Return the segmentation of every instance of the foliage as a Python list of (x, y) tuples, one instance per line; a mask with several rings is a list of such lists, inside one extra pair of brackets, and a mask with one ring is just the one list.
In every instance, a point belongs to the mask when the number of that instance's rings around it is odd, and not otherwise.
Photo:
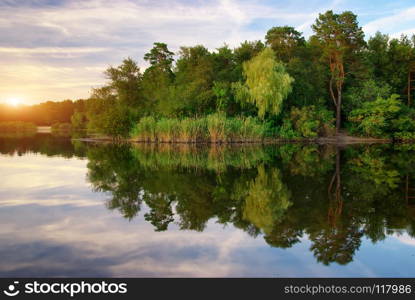
[(11, 122), (0, 122), (0, 132), (5, 133), (9, 133), (14, 132), (16, 133), (21, 132), (36, 132), (37, 128), (35, 124), (27, 122), (15, 121)]
[(389, 85), (392, 93), (401, 94), (406, 94), (408, 69), (409, 64), (415, 60), (415, 44), (412, 38), (412, 42), (407, 36), (403, 35), (399, 38), (395, 38), (391, 39), (388, 35), (378, 32), (368, 40), (368, 50), (366, 56), (372, 69), (374, 78), (379, 82), (383, 82)]
[(71, 117), (71, 125), (73, 130), (79, 130), (86, 129), (87, 123), (87, 119), (85, 113), (81, 112), (75, 111), (73, 115)]
[(280, 221), (285, 212), (292, 204), (290, 200), (291, 194), (287, 187), (283, 184), (280, 171), (274, 167), (269, 173), (265, 171), (264, 166), (258, 166), (258, 176), (248, 184), (248, 191), (243, 210), (243, 218), (254, 224), (258, 228), (267, 234), (271, 233), (273, 226)]
[(279, 136), (283, 138), (295, 138), (300, 137), (311, 138), (321, 136), (328, 136), (334, 134), (334, 124), (333, 126), (334, 118), (332, 112), (323, 107), (317, 107), (312, 105), (310, 106), (305, 106), (300, 108), (294, 107), (291, 110), (289, 116), (285, 117), (282, 125), (279, 131)]
[(93, 94), (87, 103), (88, 131), (110, 136), (114, 138), (119, 138), (128, 136), (133, 124), (133, 113), (128, 108), (128, 107), (120, 103), (112, 92), (110, 88), (105, 87), (103, 88), (94, 90)]
[(345, 70), (345, 62), (349, 60), (353, 60), (353, 56), (357, 55), (365, 45), (363, 29), (358, 26), (356, 15), (349, 11), (344, 12), (340, 14), (336, 14), (330, 10), (323, 14), (320, 14), (312, 28), (315, 33), (315, 39), (318, 40), (323, 51), (323, 58), (327, 59), (331, 75), (329, 85), (331, 97), (336, 108), (336, 132), (340, 130), (341, 122), (342, 96), (343, 86), (346, 79), (347, 70)]
[(90, 98), (87, 102), (86, 109), (86, 114), (88, 121), (87, 129), (90, 131), (109, 136), (116, 139), (127, 137), (137, 116), (141, 114), (139, 110), (145, 108), (141, 92), (141, 83), (142, 77), (140, 70), (135, 61), (130, 58), (124, 60), (120, 66), (108, 68), (105, 73), (110, 80), (108, 85), (94, 90)]
[(408, 137), (410, 138), (415, 129), (415, 113), (412, 109), (408, 108), (399, 100), (398, 95), (394, 94), (388, 98), (377, 98), (377, 100), (363, 103), (362, 107), (351, 111), (349, 118), (350, 123), (350, 130), (354, 133), (369, 137), (391, 137), (395, 134), (397, 138)]
[(4, 104), (0, 104), (0, 122), (7, 121), (18, 121), (34, 123), (39, 126), (50, 126), (54, 123), (69, 123), (71, 117), (75, 111), (84, 111), (85, 104), (86, 100), (81, 99), (74, 101), (70, 100), (58, 101), (48, 101), (38, 104), (27, 106), (12, 107)]
[(144, 104), (141, 92), (141, 86), (142, 75), (140, 69), (135, 61), (131, 57), (123, 60), (122, 64), (117, 67), (112, 67), (108, 68), (105, 72), (106, 77), (110, 80), (108, 87), (114, 90), (113, 93), (117, 95), (117, 99), (121, 105), (128, 107), (135, 110), (139, 108), (143, 108)]
[(292, 89), (291, 85), (294, 79), (287, 74), (283, 65), (275, 59), (273, 51), (269, 48), (266, 48), (255, 57), (249, 61), (243, 64), (244, 76), (246, 77), (246, 81), (244, 85), (239, 84), (234, 87), (238, 90), (238, 97), (240, 101), (246, 101), (255, 104), (258, 109), (258, 116), (263, 119), (267, 114), (272, 115), (279, 115), (282, 109), (283, 102)]
[(306, 106), (299, 108), (293, 107), (290, 114), (290, 120), (292, 121), (294, 129), (298, 132), (304, 137), (309, 137), (326, 136), (334, 134), (334, 125), (333, 127), (334, 118), (332, 112), (323, 107), (317, 107), (313, 105), (311, 106)]
[(171, 86), (174, 79), (174, 75), (172, 70), (172, 66), (174, 59), (173, 57), (174, 53), (168, 50), (167, 45), (163, 43), (154, 43), (154, 47), (149, 52), (144, 55), (144, 60), (148, 61), (151, 65), (150, 67), (145, 70), (141, 84), (142, 88), (143, 96), (146, 102), (145, 109), (148, 112), (155, 109), (161, 112), (166, 112), (163, 108), (170, 99), (171, 95)]
[(192, 47), (181, 47), (179, 54), (180, 56), (176, 63), (174, 90), (172, 92), (174, 96), (169, 100), (174, 102), (173, 109), (174, 116), (188, 116), (205, 113), (215, 109), (214, 95), (212, 89), (214, 78), (214, 70), (213, 57), (205, 47), (200, 45)]
[(284, 62), (288, 62), (292, 58), (297, 55), (300, 47), (305, 46), (305, 40), (301, 33), (296, 30), (292, 27), (288, 26), (281, 27), (274, 27), (269, 30), (268, 31), (265, 37), (267, 45), (269, 45), (274, 51), (277, 57)]
[(278, 128), (277, 133), (276, 135), (281, 138), (284, 139), (296, 139), (301, 137), (299, 133), (295, 130), (291, 121), (288, 117), (287, 117), (283, 119), (282, 125)]
[(387, 98), (391, 96), (391, 88), (388, 84), (384, 83), (377, 83), (374, 79), (370, 79), (362, 82), (357, 86), (351, 87), (345, 97), (344, 107), (344, 111), (348, 114), (354, 109), (360, 108), (365, 103), (370, 101), (374, 101), (379, 98)]
[(60, 131), (67, 132), (72, 130), (72, 126), (71, 123), (54, 123), (53, 125), (52, 123), (51, 130), (53, 132), (58, 132)]

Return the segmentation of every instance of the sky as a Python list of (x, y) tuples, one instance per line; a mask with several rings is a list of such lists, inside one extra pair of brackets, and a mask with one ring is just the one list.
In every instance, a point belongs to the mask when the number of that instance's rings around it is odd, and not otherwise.
[(415, 35), (415, 0), (349, 0), (309, 0), (305, 1), (257, 0), (210, 0), (206, 1), (190, 0), (120, 0), (114, 1), (90, 0), (0, 0), (0, 102), (9, 102), (14, 98), (25, 104), (33, 104), (51, 100), (56, 101), (71, 99), (87, 98), (92, 88), (101, 86), (107, 82), (102, 72), (111, 65), (116, 66), (126, 57), (133, 57), (144, 71), (147, 65), (142, 56), (152, 47), (153, 42), (163, 42), (168, 44), (170, 50), (177, 52), (180, 46), (189, 46), (201, 44), (213, 50), (225, 44), (235, 47), (245, 40), (263, 40), (267, 30), (274, 26), (291, 25), (308, 37), (312, 34), (310, 26), (319, 14), (329, 9), (339, 12), (350, 10), (357, 14), (359, 23), (363, 28), (367, 38), (379, 31), (398, 38), (401, 34)]

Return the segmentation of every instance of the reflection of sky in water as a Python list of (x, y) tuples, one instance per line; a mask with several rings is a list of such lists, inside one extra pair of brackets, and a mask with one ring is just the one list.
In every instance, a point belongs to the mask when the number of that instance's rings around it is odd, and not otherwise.
[(310, 242), (306, 239), (289, 249), (273, 248), (266, 244), (262, 237), (252, 238), (246, 233), (231, 226), (224, 227), (211, 220), (204, 232), (180, 231), (174, 224), (165, 232), (154, 232), (153, 226), (142, 219), (146, 209), (145, 204), (139, 215), (131, 221), (125, 219), (116, 211), (109, 211), (105, 206), (106, 194), (92, 192), (85, 179), (87, 161), (29, 154), (22, 156), (0, 156), (0, 276), (212, 276), (412, 276), (415, 265), (415, 241), (406, 234), (390, 236), (384, 241), (374, 244), (364, 239), (352, 262), (344, 266), (333, 264), (327, 267), (317, 262), (309, 250)]

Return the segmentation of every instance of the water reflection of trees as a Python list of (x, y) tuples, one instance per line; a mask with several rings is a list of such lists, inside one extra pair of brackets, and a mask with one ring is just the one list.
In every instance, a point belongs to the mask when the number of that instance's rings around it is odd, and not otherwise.
[(391, 145), (350, 147), (341, 149), (330, 146), (312, 146), (290, 145), (262, 147), (208, 147), (155, 145), (150, 146), (108, 145), (88, 148), (88, 178), (95, 190), (110, 193), (108, 208), (118, 210), (128, 219), (137, 215), (143, 202), (149, 207), (143, 217), (154, 226), (157, 231), (167, 230), (173, 221), (181, 229), (203, 231), (209, 220), (213, 219), (222, 224), (232, 224), (254, 236), (262, 235), (268, 244), (275, 247), (288, 248), (300, 242), (302, 237), (308, 238), (312, 244), (310, 250), (319, 262), (326, 264), (334, 262), (341, 264), (349, 263), (360, 246), (363, 236), (377, 243), (393, 232), (405, 231), (413, 235), (415, 227), (415, 212), (406, 194), (407, 178), (415, 178), (411, 165), (415, 165), (413, 150)]
[(73, 141), (66, 137), (55, 136), (50, 134), (44, 134), (16, 134), (0, 135), (0, 154), (9, 155), (23, 155), (27, 153), (37, 153), (48, 156), (58, 156), (68, 158), (76, 157), (81, 158), (86, 156), (86, 151), (87, 147), (86, 144), (79, 141)]

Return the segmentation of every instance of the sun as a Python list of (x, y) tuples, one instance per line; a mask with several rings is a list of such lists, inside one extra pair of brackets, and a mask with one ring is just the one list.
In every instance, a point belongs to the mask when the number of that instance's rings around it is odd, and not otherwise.
[(22, 103), (22, 101), (18, 98), (10, 98), (6, 100), (6, 103), (9, 105), (16, 107)]

